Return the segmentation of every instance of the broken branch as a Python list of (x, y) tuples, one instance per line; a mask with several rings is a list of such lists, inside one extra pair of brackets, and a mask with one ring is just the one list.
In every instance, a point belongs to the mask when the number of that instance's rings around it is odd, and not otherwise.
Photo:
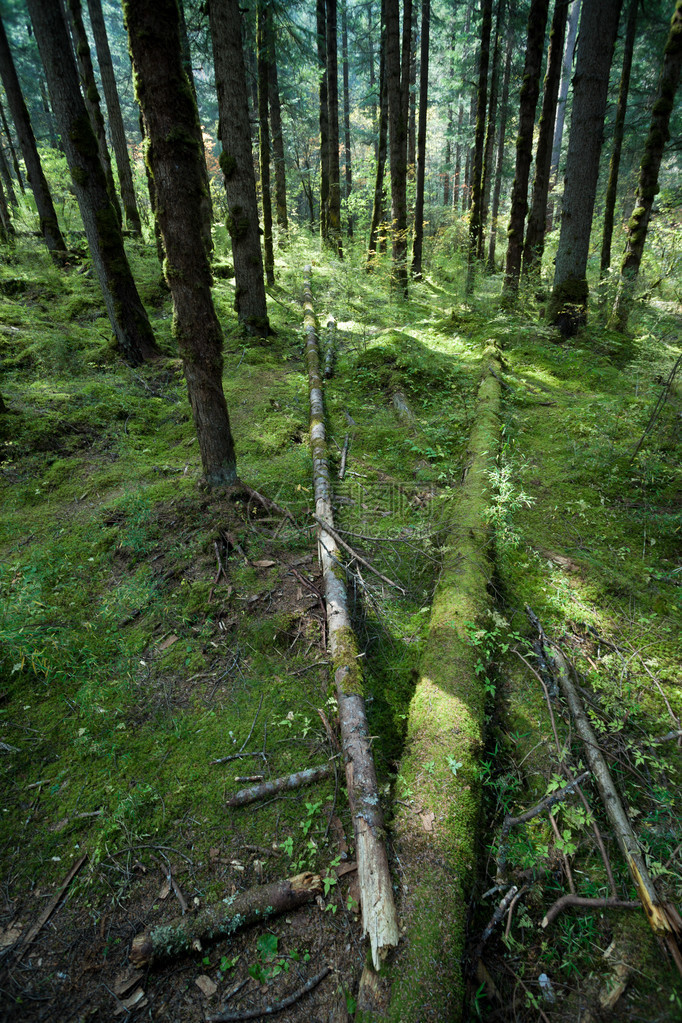
[(288, 791), (311, 784), (332, 774), (334, 765), (325, 764), (240, 790), (229, 799), (226, 805), (230, 807), (242, 806), (262, 798), (272, 796), (284, 791)]
[(396, 589), (404, 595), (405, 589), (384, 575), (348, 544), (338, 533), (333, 526), (319, 518), (316, 514), (313, 514), (313, 518), (318, 525), (325, 531), (354, 559), (362, 564), (385, 583), (390, 586)]
[(279, 1002), (259, 1009), (247, 1010), (239, 1012), (218, 1014), (208, 1017), (207, 1023), (229, 1023), (229, 1021), (242, 1021), (260, 1018), (261, 1016), (272, 1015), (280, 1012), (296, 1003), (307, 993), (316, 987), (331, 971), (330, 966), (325, 966), (320, 972), (312, 977), (299, 989)]
[(545, 915), (541, 923), (543, 929), (550, 925), (563, 910), (571, 906), (590, 908), (638, 908), (641, 904), (636, 900), (623, 900), (611, 897), (598, 898), (582, 897), (575, 894), (566, 894), (555, 902)]

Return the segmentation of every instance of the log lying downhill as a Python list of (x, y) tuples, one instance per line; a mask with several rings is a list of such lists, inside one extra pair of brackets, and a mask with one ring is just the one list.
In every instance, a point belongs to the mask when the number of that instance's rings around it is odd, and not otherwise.
[[(343, 571), (339, 569), (340, 553), (334, 535), (323, 527), (318, 526), (319, 555), (323, 573), (329, 643), (336, 689), (349, 800), (353, 817), (364, 933), (369, 937), (374, 967), (378, 969), (384, 954), (398, 943), (398, 927), (384, 837), (384, 828), (363, 697), (363, 680), (356, 639), (351, 626)], [(333, 529), (332, 498), (325, 431), (322, 380), (310, 280), (311, 268), (306, 266), (304, 308), (310, 403), (310, 433), (313, 463), (316, 518)]]
[(130, 961), (135, 968), (148, 967), (156, 960), (201, 950), (202, 944), (228, 937), (238, 929), (296, 909), (322, 893), (322, 883), (319, 875), (307, 872), (285, 880), (253, 888), (207, 907), (195, 916), (188, 915), (175, 919), (171, 923), (157, 926), (135, 937), (130, 954)]

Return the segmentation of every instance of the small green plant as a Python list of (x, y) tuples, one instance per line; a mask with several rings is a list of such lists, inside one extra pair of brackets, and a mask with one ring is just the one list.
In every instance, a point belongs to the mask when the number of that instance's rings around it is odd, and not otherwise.
[(456, 777), (459, 769), (463, 766), (463, 762), (457, 761), (455, 757), (451, 755), (447, 755), (448, 766), (454, 777)]

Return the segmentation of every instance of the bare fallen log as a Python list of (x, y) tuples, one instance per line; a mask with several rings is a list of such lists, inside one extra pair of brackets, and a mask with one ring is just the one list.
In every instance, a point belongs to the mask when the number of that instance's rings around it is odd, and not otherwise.
[(288, 791), (311, 784), (323, 778), (327, 777), (333, 773), (333, 765), (326, 764), (298, 772), (239, 790), (226, 802), (228, 807), (242, 806), (260, 799), (273, 796), (281, 792)]
[(201, 950), (203, 943), (213, 942), (230, 935), (241, 928), (293, 910), (320, 895), (323, 887), (320, 876), (307, 872), (289, 879), (249, 889), (203, 909), (196, 916), (186, 915), (165, 924), (156, 926), (134, 938), (129, 959), (135, 968), (148, 967), (155, 961)]
[(336, 342), (336, 321), (331, 315), (327, 322), (327, 347), (325, 356), (324, 373), (325, 379), (331, 379), (334, 372), (334, 361)]
[(374, 967), (378, 969), (386, 952), (398, 943), (398, 927), (384, 836), (384, 827), (363, 696), (363, 680), (357, 643), (350, 621), (345, 581), (338, 569), (339, 551), (335, 537), (327, 527), (333, 528), (332, 495), (328, 463), (321, 374), (310, 279), (310, 266), (305, 269), (304, 307), (310, 403), (310, 435), (312, 452), (316, 515), (319, 525), (319, 557), (323, 572), (329, 645), (335, 681), (349, 800), (353, 818), (364, 934), (369, 936)]

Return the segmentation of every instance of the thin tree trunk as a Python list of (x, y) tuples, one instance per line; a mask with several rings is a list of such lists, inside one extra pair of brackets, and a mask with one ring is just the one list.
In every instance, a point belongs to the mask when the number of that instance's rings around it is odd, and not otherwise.
[(419, 117), (417, 149), (417, 168), (414, 235), (412, 261), (412, 275), (419, 280), (422, 276), (424, 200), (426, 146), (426, 131), (428, 96), (429, 51), (430, 39), (430, 0), (422, 0), (420, 72)]
[(556, 0), (550, 31), (549, 46), (541, 115), (539, 124), (531, 207), (526, 230), (523, 255), (523, 275), (540, 268), (544, 247), (551, 158), (551, 148), (553, 136), (568, 10), (570, 0)]
[(326, 0), (327, 79), (328, 112), (329, 134), (329, 186), (328, 229), (329, 241), (337, 255), (342, 259), (341, 212), (339, 145), (339, 106), (338, 83), (337, 34), (337, 0)]
[(584, 0), (575, 71), (573, 103), (562, 208), (561, 229), (555, 264), (554, 286), (547, 310), (547, 320), (557, 325), (565, 336), (572, 336), (586, 320), (588, 296), (586, 273), (591, 229), (599, 170), (610, 70), (622, 0)]
[(464, 114), (464, 101), (460, 96), (457, 125), (457, 139), (455, 149), (455, 162), (453, 182), (453, 193), (452, 198), (454, 210), (459, 211), (460, 204), (461, 180), (461, 163), (462, 145), (461, 140), (463, 128)]
[[(345, 157), (344, 161), (345, 173), (345, 195), (347, 206), (352, 190), (351, 140), (350, 125), (349, 67), (348, 48), (347, 9), (347, 0), (342, 0), (342, 48), (343, 82), (344, 137), (344, 143)], [(349, 238), (353, 238), (353, 216), (348, 207), (347, 212), (347, 229)]]
[(621, 283), (613, 310), (612, 323), (615, 328), (623, 332), (626, 328), (634, 286), (640, 267), (654, 200), (659, 190), (658, 178), (664, 147), (670, 136), (670, 121), (682, 68), (682, 0), (676, 0), (675, 7), (665, 48), (656, 101), (653, 108), (651, 122), (641, 162), (634, 211), (628, 225), (626, 249), (621, 266)]
[(604, 218), (600, 269), (602, 278), (604, 278), (611, 264), (611, 249), (620, 162), (631, 73), (639, 4), (640, 0), (630, 0), (624, 46), (623, 60), (614, 130), (613, 145), (609, 170), (609, 176), (605, 199)]
[(320, 232), (322, 243), (326, 242), (329, 236), (328, 225), (329, 183), (329, 134), (328, 111), (327, 58), (327, 33), (326, 0), (317, 0), (316, 8), (317, 22), (317, 41), (318, 65), (320, 77), (319, 88), (320, 163)]
[[(201, 121), (199, 116), (199, 129), (197, 139), (201, 146), (203, 157), (203, 186), (201, 199), (202, 235), (210, 258), (214, 250), (212, 233), (213, 213), (213, 207), (210, 189), (210, 183), (206, 161), (206, 154)], [(196, 104), (198, 109), (198, 100), (192, 64), (191, 51), (187, 29), (184, 7), (184, 0), (178, 0), (181, 49), (183, 66)]]
[(148, 142), (148, 158), (157, 189), (158, 199), (157, 215), (166, 253), (166, 275), (173, 301), (175, 334), (182, 359), (205, 477), (210, 485), (231, 485), (237, 480), (235, 452), (222, 383), (222, 331), (212, 302), (210, 262), (201, 232), (201, 209), (203, 152), (197, 140), (199, 128), (198, 111), (182, 64), (177, 0), (124, 0), (124, 11), (134, 69), (137, 97), (144, 119)]
[(20, 190), (24, 194), (25, 188), (15, 148), (12, 139), (4, 108), (0, 102), (0, 117), (2, 124), (4, 133), (7, 139), (9, 149), (13, 167)]
[(452, 152), (452, 139), (454, 131), (453, 106), (449, 103), (448, 110), (444, 159), (443, 190), (443, 205), (446, 210), (450, 205), (450, 186), (451, 182), (450, 175)]
[(266, 304), (255, 179), (242, 39), (242, 18), (238, 0), (224, 0), (209, 6), (209, 17), (212, 40), (219, 115), (219, 135), (223, 150), (219, 161), (224, 175), (228, 209), (227, 226), (230, 233), (235, 274), (235, 307), (240, 321), (247, 331), (266, 337), (270, 331)]
[(99, 156), (96, 138), (80, 91), (77, 70), (71, 55), (67, 28), (60, 7), (49, 0), (28, 0), (28, 7), (51, 94), (52, 105), (56, 116), (93, 264), (98, 277), (111, 325), (125, 359), (133, 365), (160, 356), (146, 312), (139, 297), (126, 256), (120, 227), (108, 194), (106, 180)]
[(482, 181), (486, 120), (487, 95), (490, 52), (490, 41), (492, 26), (492, 0), (482, 0), (482, 18), (477, 95), (474, 155), (472, 175), (472, 201), (469, 231), (468, 264), (465, 293), (470, 295), (473, 290), (479, 233), (482, 229)]
[(269, 97), (272, 134), (272, 149), (275, 183), (275, 199), (276, 219), (280, 232), (279, 245), (285, 244), (288, 228), (287, 199), (286, 188), (286, 170), (277, 60), (276, 36), (271, 18), (269, 24), (270, 31), (269, 50)]
[(385, 0), (381, 2), (381, 33), (379, 87), (380, 101), (378, 126), (377, 161), (372, 216), (369, 235), (368, 254), (366, 268), (368, 272), (372, 270), (376, 259), (379, 228), (382, 220), (385, 202), (384, 178), (386, 161), (388, 130), (388, 99), (385, 60)]
[(7, 195), (8, 200), (11, 206), (16, 207), (17, 201), (11, 177), (10, 170), (5, 157), (4, 150), (0, 140), (0, 173)]
[(2, 182), (0, 180), (0, 241), (7, 243), (14, 237), (15, 231), (11, 220), (10, 213)]
[(411, 181), (415, 180), (416, 167), (417, 129), (416, 106), (417, 61), (416, 46), (418, 39), (417, 8), (416, 3), (412, 3), (412, 29), (410, 35), (409, 88), (409, 100), (408, 157), (407, 155), (408, 178)]
[[(562, 65), (561, 78), (557, 102), (550, 171), (550, 189), (554, 188), (558, 180), (567, 98), (571, 79), (581, 5), (581, 0), (573, 0), (569, 13), (567, 26), (565, 47)], [(552, 231), (554, 222), (554, 202), (548, 204), (546, 232)]]
[(41, 72), (39, 70), (38, 77), (39, 89), (47, 133), (49, 137), (51, 149), (63, 151), (63, 146), (61, 146), (56, 134), (54, 120), (48, 97), (46, 86)]
[(498, 99), (500, 71), (500, 44), (505, 12), (505, 0), (498, 0), (493, 58), (486, 137), (484, 151), (482, 182), (481, 218), (478, 232), (477, 249), (477, 257), (481, 262), (484, 258), (485, 238), (485, 226), (489, 211), (493, 172), (495, 134), (497, 127)]
[[(148, 163), (145, 159), (144, 166), (150, 204), (151, 218), (152, 223), (157, 256), (162, 271), (163, 273), (164, 262), (165, 256), (162, 236), (157, 217), (157, 199), (156, 186)], [(140, 111), (138, 120), (140, 133), (144, 147), (146, 137), (145, 130), (144, 119)]]
[[(407, 253), (407, 214), (406, 191), (407, 155), (407, 86), (409, 82), (409, 53), (403, 53), (402, 79), (401, 72), (399, 18), (399, 0), (385, 0), (386, 34), (386, 50), (385, 63), (388, 99), (389, 145), (392, 203), (392, 239), (393, 285), (400, 294), (407, 298), (408, 282), (406, 257)], [(407, 37), (409, 45), (411, 12), (411, 0), (406, 0), (403, 17), (404, 21), (403, 48)]]
[(88, 7), (99, 67), (109, 120), (109, 125), (118, 173), (123, 207), (127, 228), (135, 235), (141, 235), (141, 225), (134, 188), (127, 143), (105, 23), (100, 0), (88, 0)]
[(40, 229), (48, 249), (52, 254), (66, 253), (66, 246), (60, 230), (50, 190), (42, 168), (28, 112), (19, 83), (4, 27), (0, 20), (0, 71), (16, 133), (25, 163), (29, 184), (33, 193), (40, 222)]
[(259, 0), (257, 11), (257, 49), (258, 95), (259, 151), (261, 196), (263, 215), (263, 236), (265, 272), (267, 285), (275, 284), (274, 265), (272, 206), (270, 180), (270, 140), (268, 110), (268, 30), (269, 8), (266, 0)]
[(490, 234), (487, 261), (487, 269), (489, 273), (495, 273), (495, 256), (497, 236), (498, 219), (503, 173), (504, 156), (508, 115), (509, 94), (513, 51), (513, 36), (511, 32), (508, 37), (500, 107), (501, 107), (494, 183), (491, 210)]

